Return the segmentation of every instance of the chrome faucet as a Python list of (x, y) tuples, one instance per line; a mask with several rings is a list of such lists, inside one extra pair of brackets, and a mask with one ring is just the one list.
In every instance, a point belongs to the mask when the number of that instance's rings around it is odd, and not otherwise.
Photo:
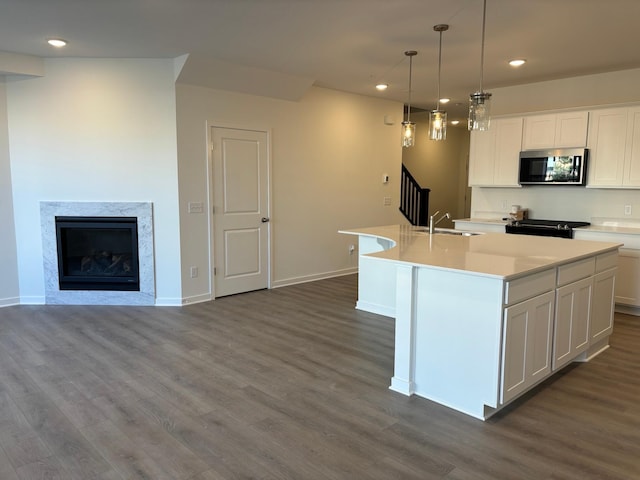
[(437, 211), (432, 215), (430, 216), (429, 221), (429, 233), (432, 234), (434, 233), (434, 227), (440, 222), (445, 219), (445, 218), (450, 219), (451, 217), (449, 212), (445, 213), (442, 217), (437, 220), (434, 221), (435, 217), (439, 214), (439, 211)]

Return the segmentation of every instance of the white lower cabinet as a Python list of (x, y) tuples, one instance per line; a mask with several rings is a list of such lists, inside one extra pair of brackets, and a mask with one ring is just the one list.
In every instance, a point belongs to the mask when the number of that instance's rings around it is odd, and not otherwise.
[(568, 363), (581, 353), (587, 350), (589, 343), (589, 324), (592, 301), (593, 278), (589, 277), (556, 289), (556, 320), (554, 328), (553, 371)]
[(614, 308), (616, 267), (596, 274), (593, 280), (593, 306), (590, 329), (590, 340), (592, 344), (606, 338), (612, 333), (614, 317)]
[(613, 326), (614, 293), (618, 254), (614, 251), (580, 260), (508, 282), (505, 288), (503, 326), (500, 401), (503, 405), (541, 381), (552, 373), (572, 361), (585, 360), (606, 348)]
[(551, 371), (551, 359), (555, 292), (551, 291), (506, 308), (504, 315), (504, 330), (502, 360), (502, 373), (501, 404), (507, 402), (547, 376)]
[(616, 287), (615, 298), (616, 303), (636, 307), (640, 307), (640, 249), (621, 248), (619, 252), (619, 257)]

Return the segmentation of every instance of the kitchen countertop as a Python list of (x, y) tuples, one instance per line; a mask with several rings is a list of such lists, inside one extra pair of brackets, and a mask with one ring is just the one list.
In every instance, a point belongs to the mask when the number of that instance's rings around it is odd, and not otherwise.
[(507, 220), (500, 219), (478, 218), (464, 218), (462, 219), (454, 219), (453, 222), (463, 222), (483, 224), (500, 225), (507, 225)]
[[(610, 221), (603, 221), (600, 219), (601, 223), (594, 223), (593, 220), (591, 225), (583, 227), (577, 227), (576, 230), (610, 233), (640, 235), (640, 222)], [(463, 218), (461, 219), (454, 219), (453, 222), (470, 223), (493, 225), (506, 225), (509, 221), (500, 219), (478, 218)]]
[(627, 234), (640, 235), (640, 226), (636, 227), (626, 225), (622, 225), (592, 224), (593, 225), (578, 228), (581, 230), (587, 231), (602, 232), (618, 234)]
[(471, 236), (440, 234), (429, 235), (425, 227), (415, 227), (407, 225), (390, 225), (385, 226), (346, 230), (341, 230), (340, 233), (383, 238), (390, 240), (394, 245), (389, 249), (379, 252), (368, 254), (372, 258), (439, 269), (463, 271), (467, 274), (502, 278), (507, 280), (573, 261), (618, 249), (622, 243), (598, 242), (562, 238), (486, 233)]

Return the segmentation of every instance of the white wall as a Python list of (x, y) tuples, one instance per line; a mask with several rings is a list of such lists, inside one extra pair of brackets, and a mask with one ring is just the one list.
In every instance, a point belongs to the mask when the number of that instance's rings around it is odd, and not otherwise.
[[(473, 188), (471, 212), (471, 217), (506, 216), (510, 204), (518, 204), (530, 209), (530, 216), (534, 218), (569, 220), (598, 221), (602, 219), (613, 219), (629, 222), (640, 222), (640, 190), (621, 190), (540, 186), (532, 186), (521, 188)], [(491, 89), (493, 96), (493, 115), (530, 113), (558, 109), (571, 109), (636, 102), (640, 101), (640, 68), (624, 71), (564, 79), (511, 87)], [(633, 215), (624, 217), (624, 205), (633, 205)]]
[(10, 163), (9, 158), (9, 150), (5, 87), (4, 80), (0, 79), (0, 226), (0, 266), (0, 306), (15, 304), (19, 303), (19, 290), (14, 222)]
[(42, 252), (39, 211), (39, 201), (153, 201), (156, 263), (156, 296), (159, 304), (180, 304), (181, 297), (174, 72), (172, 60), (108, 59), (52, 59), (45, 62), (45, 77), (11, 82), (7, 86), (8, 122), (14, 210), (16, 222), (21, 303), (41, 303), (44, 295)]
[[(207, 201), (207, 171), (206, 124), (212, 124), (269, 130), (271, 134), (272, 188), (272, 278), (274, 286), (310, 280), (352, 271), (357, 264), (357, 255), (348, 255), (348, 247), (355, 239), (336, 233), (339, 229), (398, 223), (404, 220), (398, 212), (401, 159), (400, 125), (384, 125), (384, 116), (389, 115), (401, 121), (403, 104), (314, 87), (298, 102), (287, 101), (177, 84), (178, 140), (183, 276), (183, 296), (187, 299), (200, 299), (209, 293), (208, 215), (184, 215), (188, 201)], [(190, 265), (197, 266), (202, 274), (196, 279), (189, 278), (187, 270)], [(392, 206), (383, 206), (384, 196), (392, 196)], [(391, 177), (388, 185), (381, 184), (384, 172)]]

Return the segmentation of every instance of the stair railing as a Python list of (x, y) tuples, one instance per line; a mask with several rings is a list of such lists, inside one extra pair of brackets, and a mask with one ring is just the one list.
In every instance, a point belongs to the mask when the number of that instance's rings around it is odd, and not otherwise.
[(429, 188), (422, 188), (404, 165), (402, 165), (400, 201), (400, 210), (410, 223), (415, 226), (427, 226), (428, 222)]

